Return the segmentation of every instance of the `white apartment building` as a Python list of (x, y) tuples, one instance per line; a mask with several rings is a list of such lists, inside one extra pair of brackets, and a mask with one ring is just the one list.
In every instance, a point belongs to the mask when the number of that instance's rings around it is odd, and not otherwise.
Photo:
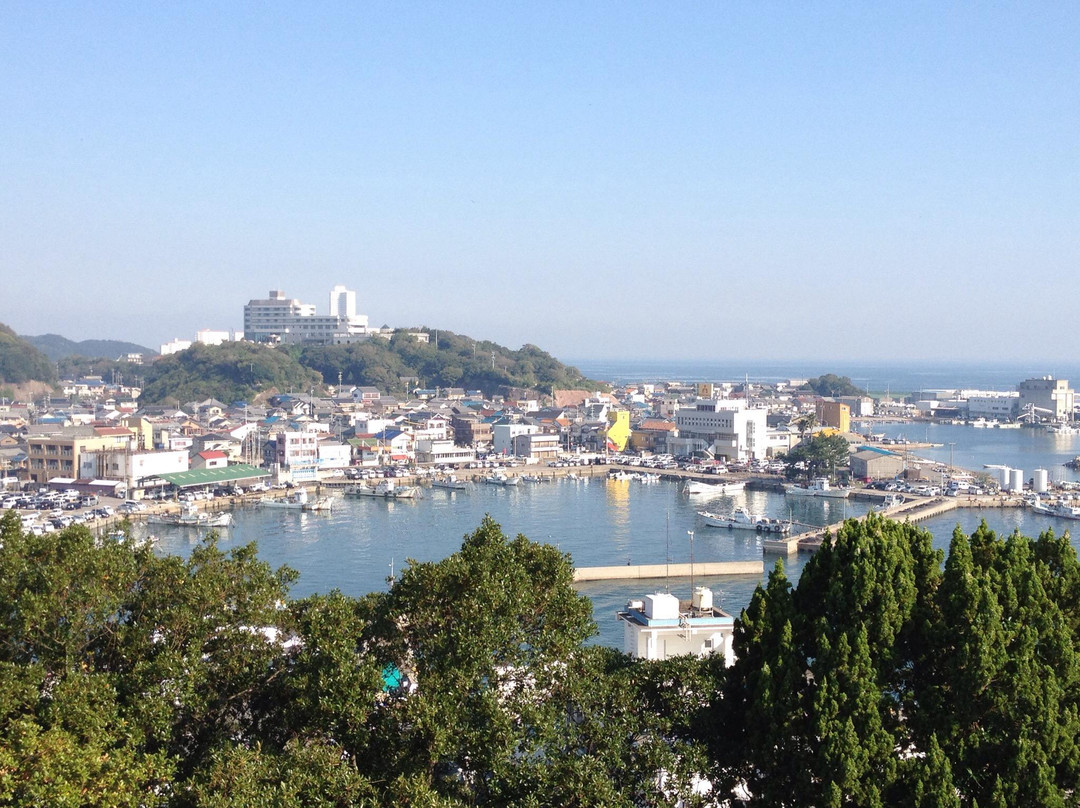
[(492, 449), (497, 454), (512, 455), (514, 450), (513, 441), (517, 436), (522, 435), (534, 434), (540, 432), (540, 428), (534, 424), (511, 423), (509, 424), (497, 424), (493, 426), (492, 435)]
[(313, 481), (316, 477), (316, 471), (319, 464), (319, 433), (313, 430), (303, 431), (282, 431), (275, 434), (275, 461), (281, 471), (288, 472), (294, 481)]
[(251, 300), (244, 306), (244, 334), (247, 339), (258, 342), (271, 342), (325, 344), (340, 344), (362, 340), (370, 336), (367, 315), (356, 314), (355, 292), (336, 285), (329, 295), (330, 314), (318, 315), (315, 305), (302, 303), (296, 299), (287, 299), (282, 290), (270, 290), (268, 298)]
[(426, 438), (417, 440), (415, 444), (415, 452), (416, 462), (421, 465), (444, 464), (462, 464), (471, 462), (476, 459), (476, 451), (471, 447), (458, 446), (451, 440)]
[(748, 408), (743, 400), (716, 399), (698, 399), (692, 406), (679, 408), (674, 417), (680, 440), (695, 439), (711, 444), (711, 450), (716, 457), (723, 457), (730, 461), (746, 461), (766, 458), (768, 451), (767, 410), (762, 408)]

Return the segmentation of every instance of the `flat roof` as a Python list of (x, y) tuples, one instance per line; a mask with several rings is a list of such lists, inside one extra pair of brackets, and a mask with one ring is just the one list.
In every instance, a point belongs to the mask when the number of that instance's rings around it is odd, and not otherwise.
[(155, 476), (180, 488), (204, 485), (270, 476), (270, 472), (249, 464), (235, 464), (224, 467), (211, 469), (197, 469), (180, 472), (161, 474)]

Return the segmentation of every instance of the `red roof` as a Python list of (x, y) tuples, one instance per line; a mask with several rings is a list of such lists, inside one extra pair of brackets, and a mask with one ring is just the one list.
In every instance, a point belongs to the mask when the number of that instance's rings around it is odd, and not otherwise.
[(208, 450), (198, 453), (198, 456), (206, 460), (219, 459), (224, 459), (228, 456), (225, 452), (217, 450)]

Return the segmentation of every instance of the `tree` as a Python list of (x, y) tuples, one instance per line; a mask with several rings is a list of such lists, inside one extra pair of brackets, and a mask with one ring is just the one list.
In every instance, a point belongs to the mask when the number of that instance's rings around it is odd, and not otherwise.
[(809, 440), (805, 440), (781, 457), (786, 466), (786, 474), (789, 479), (794, 478), (835, 477), (839, 471), (848, 467), (850, 451), (848, 441), (841, 435), (816, 433)]

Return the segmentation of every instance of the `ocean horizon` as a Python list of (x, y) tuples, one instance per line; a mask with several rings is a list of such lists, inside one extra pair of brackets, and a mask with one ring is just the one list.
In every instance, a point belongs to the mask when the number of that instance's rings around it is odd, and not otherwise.
[(1020, 381), (1046, 376), (1073, 381), (1080, 379), (1080, 363), (1050, 362), (1041, 367), (1035, 362), (898, 361), (894, 362), (876, 361), (731, 360), (635, 359), (570, 359), (564, 360), (589, 378), (616, 384), (681, 381), (700, 382), (750, 381), (760, 383), (775, 383), (793, 379), (811, 378), (831, 373), (849, 377), (854, 384), (872, 393), (905, 393), (941, 389), (971, 389), (1013, 392)]

